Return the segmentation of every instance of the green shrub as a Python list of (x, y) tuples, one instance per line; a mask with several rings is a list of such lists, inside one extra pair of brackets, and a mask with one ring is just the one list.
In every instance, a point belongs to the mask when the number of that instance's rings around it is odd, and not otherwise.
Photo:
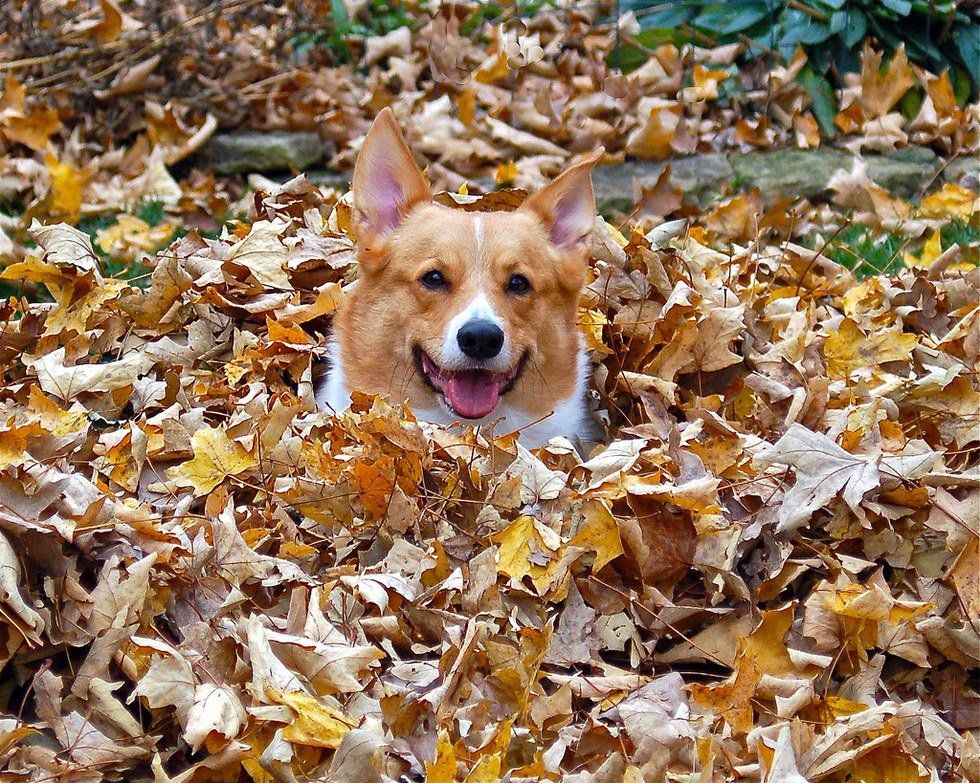
[(348, 41), (349, 37), (373, 37), (383, 35), (402, 27), (413, 29), (416, 25), (416, 17), (409, 12), (406, 2), (386, 2), (382, 0), (371, 0), (355, 18), (350, 16), (343, 0), (332, 0), (331, 13), (319, 29), (305, 31), (297, 34), (293, 40), (295, 56), (299, 57), (310, 48), (325, 50), (335, 63), (352, 63), (355, 59), (355, 53)]
[[(891, 52), (904, 42), (910, 60), (937, 74), (948, 68), (959, 100), (977, 96), (980, 85), (980, 16), (976, 10), (962, 11), (954, 0), (732, 0), (728, 2), (624, 0), (618, 4), (620, 14), (633, 10), (642, 29), (636, 39), (642, 46), (651, 47), (667, 42), (712, 46), (738, 42), (747, 44), (746, 58), (776, 55), (788, 62), (801, 46), (810, 60), (799, 81), (813, 97), (819, 120), (826, 133), (832, 133), (833, 87), (843, 85), (843, 74), (860, 69), (859, 54), (864, 40), (870, 37)], [(635, 47), (624, 46), (612, 54), (610, 62), (627, 71), (639, 66), (647, 57)]]

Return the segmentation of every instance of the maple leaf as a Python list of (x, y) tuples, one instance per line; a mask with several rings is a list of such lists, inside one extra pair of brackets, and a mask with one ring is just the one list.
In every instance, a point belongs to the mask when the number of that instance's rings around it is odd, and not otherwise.
[(192, 703), (188, 710), (183, 736), (195, 752), (214, 733), (227, 741), (236, 737), (246, 720), (245, 709), (238, 697), (230, 688), (203, 682), (196, 687)]
[(457, 771), (457, 761), (452, 743), (447, 732), (443, 729), (439, 733), (437, 741), (434, 761), (426, 763), (425, 776), (426, 783), (455, 783)]
[(293, 719), (283, 730), (283, 738), (295, 744), (334, 749), (338, 747), (346, 734), (358, 725), (341, 711), (300, 691), (281, 691), (271, 688), (266, 688), (265, 694), (271, 701), (288, 706), (293, 713)]
[(757, 665), (744, 658), (738, 665), (735, 672), (726, 681), (713, 685), (694, 684), (690, 687), (691, 695), (698, 703), (719, 715), (730, 725), (733, 731), (743, 733), (751, 731), (755, 724), (753, 709), (751, 703), (762, 675)]
[(519, 583), (527, 576), (539, 594), (543, 594), (548, 588), (561, 567), (561, 556), (562, 544), (560, 538), (551, 530), (533, 517), (525, 515), (519, 517), (505, 529), (492, 538), (499, 546), (497, 557), (497, 567), (499, 572)]
[(230, 438), (224, 430), (214, 427), (206, 427), (195, 432), (191, 439), (194, 455), (193, 459), (167, 470), (167, 477), (179, 486), (193, 487), (195, 495), (207, 494), (227, 478), (255, 468), (258, 463), (254, 456), (240, 444)]
[(259, 221), (252, 225), (247, 235), (238, 242), (229, 250), (227, 261), (245, 267), (262, 285), (281, 290), (293, 290), (289, 278), (283, 267), (287, 251), (280, 238), (287, 224), (284, 220)]
[(847, 379), (854, 373), (871, 365), (908, 360), (918, 343), (915, 335), (902, 332), (897, 326), (890, 329), (880, 329), (869, 335), (865, 335), (856, 322), (849, 318), (842, 321), (839, 328), (827, 338), (824, 347), (830, 377)]
[(816, 510), (823, 508), (839, 495), (856, 512), (865, 494), (878, 487), (880, 482), (878, 469), (873, 458), (849, 453), (825, 436), (794, 423), (777, 443), (767, 449), (756, 458), (760, 464), (783, 465), (794, 469), (796, 476), (795, 482), (785, 495), (779, 509), (778, 530), (789, 532), (806, 523)]
[[(858, 74), (828, 72), (831, 96), (807, 47), (776, 67), (744, 45), (652, 43), (631, 11), (608, 23), (593, 13), (545, 8), (520, 22), (511, 13), (411, 3), (384, 19), (348, 1), (342, 34), (308, 44), (294, 18), (233, 4), (184, 3), (177, 38), (139, 3), (93, 0), (76, 6), (54, 1), (25, 18), (15, 3), (2, 59), (10, 66), (0, 101), (0, 202), (24, 214), (0, 214), (1, 277), (14, 285), (0, 301), (0, 661), (25, 687), (0, 689), (0, 767), (63, 780), (298, 780), (496, 783), (500, 780), (657, 781), (966, 780), (978, 755), (971, 704), (978, 646), (977, 435), (976, 176), (977, 107), (959, 104), (956, 72), (926, 73), (900, 48), (889, 58), (867, 47)], [(358, 277), (351, 199), (342, 184), (219, 175), (204, 143), (244, 121), (256, 131), (316, 131), (336, 172), (349, 172), (372, 118), (386, 105), (401, 119), (442, 205), (463, 210), (518, 210), (527, 194), (500, 185), (537, 189), (589, 149), (607, 149), (594, 181), (600, 206), (577, 323), (592, 361), (587, 397), (612, 439), (581, 454), (561, 438), (531, 454), (513, 435), (418, 425), (411, 411), (356, 391), (348, 413), (315, 410), (314, 390), (336, 313)], [(796, 183), (828, 184), (792, 153), (790, 170), (769, 178), (770, 150), (820, 148), (813, 160), (848, 162), (829, 182), (832, 198), (796, 199)], [(906, 169), (923, 171), (915, 204), (889, 187)], [(731, 671), (725, 680), (706, 677), (705, 665)], [(846, 137), (820, 136), (834, 118)], [(864, 278), (887, 255), (887, 274)]]

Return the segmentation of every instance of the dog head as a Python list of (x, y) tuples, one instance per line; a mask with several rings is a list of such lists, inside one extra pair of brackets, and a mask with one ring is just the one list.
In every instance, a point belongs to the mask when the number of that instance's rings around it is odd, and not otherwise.
[(336, 335), (348, 388), (385, 395), (393, 402), (407, 401), (423, 418), (434, 409), (459, 420), (486, 421), (500, 417), (503, 407), (519, 411), (525, 420), (549, 416), (558, 403), (576, 392), (580, 343), (577, 325), (577, 303), (587, 276), (588, 253), (595, 216), (591, 171), (597, 156), (569, 169), (513, 212), (467, 212), (436, 204), (422, 172), (418, 169), (390, 111), (383, 110), (372, 127), (357, 158), (353, 180), (354, 221), (360, 278), (336, 320)]

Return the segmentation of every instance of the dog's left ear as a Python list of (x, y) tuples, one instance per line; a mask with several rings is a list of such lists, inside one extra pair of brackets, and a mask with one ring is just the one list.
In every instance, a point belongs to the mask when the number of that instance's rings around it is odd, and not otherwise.
[(420, 203), (431, 199), (431, 191), (422, 173), (415, 163), (390, 109), (386, 108), (379, 113), (366, 137), (355, 164), (352, 186), (356, 225), (362, 240), (381, 243), (394, 230), (413, 207)]
[(595, 222), (596, 213), (591, 175), (593, 168), (605, 152), (601, 147), (587, 159), (566, 170), (544, 188), (527, 199), (520, 208), (537, 215), (547, 228), (552, 242), (566, 252), (578, 252), (587, 248)]

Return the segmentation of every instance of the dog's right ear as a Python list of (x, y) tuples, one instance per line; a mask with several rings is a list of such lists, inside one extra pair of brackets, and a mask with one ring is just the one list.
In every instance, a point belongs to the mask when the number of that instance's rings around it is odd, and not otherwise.
[(352, 186), (355, 214), (355, 228), (359, 242), (368, 247), (383, 245), (387, 236), (394, 231), (408, 212), (419, 203), (431, 199), (431, 192), (425, 179), (417, 166), (389, 108), (385, 108), (378, 115), (368, 133), (355, 163)]

